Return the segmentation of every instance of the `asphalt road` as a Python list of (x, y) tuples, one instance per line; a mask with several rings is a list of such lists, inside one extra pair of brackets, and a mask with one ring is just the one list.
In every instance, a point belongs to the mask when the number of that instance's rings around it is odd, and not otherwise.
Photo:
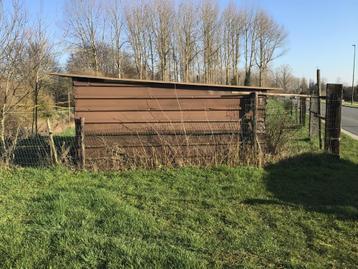
[[(347, 131), (356, 135), (358, 135), (358, 108), (353, 108), (342, 106), (342, 129), (346, 130)], [(322, 106), (321, 110), (323, 115), (325, 115), (325, 104), (322, 104)]]
[(358, 108), (354, 108), (346, 107), (342, 106), (342, 127), (343, 129), (352, 133), (356, 135), (358, 135)]

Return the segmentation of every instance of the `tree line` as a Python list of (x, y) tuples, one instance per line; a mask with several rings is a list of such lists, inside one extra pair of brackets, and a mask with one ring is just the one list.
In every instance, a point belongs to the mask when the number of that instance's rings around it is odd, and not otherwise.
[[(0, 151), (10, 156), (18, 136), (26, 129), (21, 127), (30, 125), (31, 132), (37, 134), (39, 127), (38, 119), (50, 116), (59, 109), (71, 106), (71, 86), (66, 80), (50, 77), (49, 72), (66, 72), (123, 78), (129, 78), (238, 85), (273, 86), (296, 90), (307, 82), (294, 77), (289, 66), (283, 66), (273, 71), (272, 63), (286, 52), (287, 31), (265, 10), (239, 7), (234, 0), (221, 9), (217, 0), (67, 0), (63, 6), (62, 25), (60, 29), (64, 36), (63, 41), (57, 42), (50, 35), (53, 29), (49, 29), (41, 18), (30, 18), (22, 0), (0, 0)], [(63, 64), (63, 50), (69, 55)]]
[(188, 0), (177, 1), (171, 0), (141, 0), (135, 1), (113, 0), (106, 1), (98, 0), (70, 0), (65, 8), (64, 19), (66, 26), (68, 40), (71, 44), (72, 52), (66, 68), (74, 72), (90, 72), (103, 75), (117, 77), (132, 77), (142, 79), (152, 79), (168, 81), (197, 82), (242, 85), (253, 85), (264, 86), (267, 82), (267, 76), (271, 63), (285, 52), (285, 45), (287, 34), (283, 26), (276, 22), (273, 17), (264, 10), (260, 9), (239, 8), (235, 1), (231, 1), (222, 11), (217, 1), (211, 0), (194, 1)]

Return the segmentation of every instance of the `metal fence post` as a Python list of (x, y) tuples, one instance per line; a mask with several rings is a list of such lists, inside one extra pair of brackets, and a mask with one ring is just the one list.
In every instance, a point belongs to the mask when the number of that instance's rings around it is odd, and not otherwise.
[(340, 144), (341, 122), (341, 116), (343, 88), (343, 84), (327, 84), (326, 93), (326, 109), (325, 140), (325, 151), (339, 156), (340, 152)]

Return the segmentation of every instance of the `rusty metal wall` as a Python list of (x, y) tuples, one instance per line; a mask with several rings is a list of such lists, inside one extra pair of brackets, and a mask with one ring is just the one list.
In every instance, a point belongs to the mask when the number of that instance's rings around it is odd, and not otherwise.
[[(227, 154), (228, 145), (238, 145), (245, 139), (249, 140), (252, 133), (253, 101), (252, 95), (248, 92), (241, 94), (237, 91), (217, 86), (212, 88), (181, 85), (177, 88), (172, 85), (158, 84), (113, 83), (74, 80), (75, 106), (75, 118), (85, 118), (84, 128), (86, 159), (91, 161), (95, 160), (99, 161), (111, 158), (116, 155), (130, 154), (134, 155), (143, 154), (161, 147), (161, 155), (169, 155), (163, 148), (170, 145), (170, 152), (176, 151), (176, 153), (187, 158), (198, 156), (209, 156), (220, 148), (226, 148), (222, 154)], [(264, 117), (265, 97), (259, 97), (258, 119), (260, 132), (264, 132)], [(121, 149), (114, 153), (114, 148)], [(194, 151), (189, 149), (195, 147)]]

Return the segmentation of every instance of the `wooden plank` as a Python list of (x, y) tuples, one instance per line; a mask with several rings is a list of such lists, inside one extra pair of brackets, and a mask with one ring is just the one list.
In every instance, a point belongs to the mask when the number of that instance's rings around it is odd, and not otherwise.
[(290, 94), (286, 93), (288, 94), (282, 93), (259, 93), (259, 95), (264, 96), (281, 97), (302, 97), (309, 98), (310, 96), (311, 95), (303, 94)]
[(300, 97), (299, 102), (300, 100), (300, 116), (299, 121), (302, 126), (305, 126), (306, 120), (306, 97)]
[(340, 144), (341, 122), (341, 113), (343, 90), (343, 84), (327, 84), (327, 88), (326, 92), (327, 96), (326, 106), (325, 137), (325, 150), (330, 153), (339, 156), (340, 152)]
[[(317, 105), (317, 112), (319, 116), (321, 116), (321, 91), (321, 80), (320, 69), (318, 69), (317, 72), (317, 94), (319, 98), (318, 97), (316, 101)], [(319, 148), (322, 149), (322, 121), (321, 117), (319, 117), (318, 120), (318, 130), (319, 144)]]
[(54, 165), (58, 165), (59, 164), (58, 160), (56, 147), (54, 142), (52, 129), (51, 126), (49, 118), (47, 118), (47, 126), (49, 138), (50, 154), (52, 161), (52, 162)]

